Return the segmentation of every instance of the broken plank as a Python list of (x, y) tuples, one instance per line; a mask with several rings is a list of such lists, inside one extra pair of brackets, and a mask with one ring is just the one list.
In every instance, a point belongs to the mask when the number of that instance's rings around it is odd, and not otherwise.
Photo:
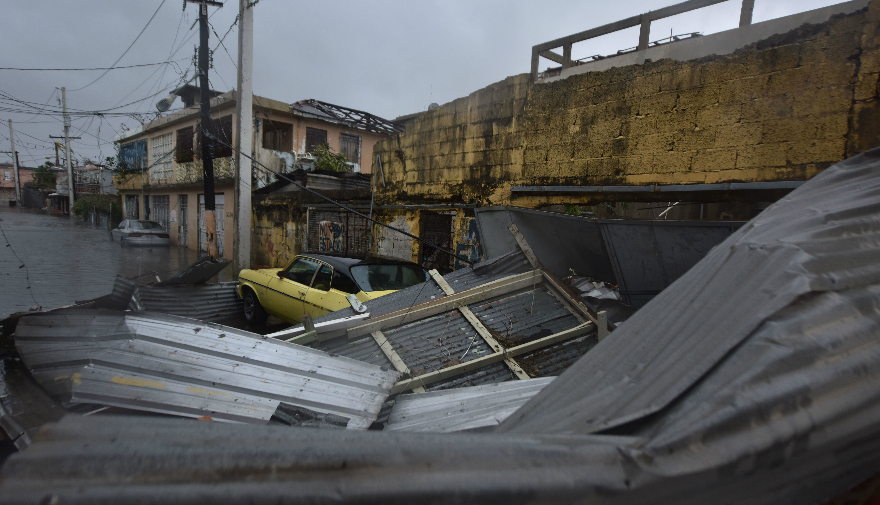
[[(504, 348), (495, 340), (491, 333), (473, 312), (466, 305), (459, 307), (460, 311), (478, 334), (494, 352), (502, 352)], [(447, 296), (455, 293), (453, 289), (437, 270), (430, 270), (429, 273), (433, 279), (444, 292)], [(518, 379), (526, 379), (530, 378), (526, 372), (512, 359), (507, 358), (503, 361)]]
[[(494, 352), (504, 352), (503, 346), (495, 340), (495, 339), (475, 314), (466, 306), (463, 306), (458, 309), (470, 323), (484, 341), (492, 348)], [(505, 358), (504, 362), (515, 376), (519, 379), (530, 379), (529, 375), (511, 358)]]
[(585, 323), (576, 327), (524, 344), (508, 349), (504, 352), (488, 355), (460, 364), (401, 381), (392, 387), (391, 395), (412, 389), (418, 386), (424, 386), (502, 361), (506, 358), (511, 358), (549, 346), (559, 342), (571, 339), (593, 331), (596, 327), (594, 323)]
[(525, 288), (533, 286), (537, 279), (541, 279), (541, 273), (537, 271), (531, 271), (526, 273), (513, 275), (464, 291), (420, 304), (407, 309), (399, 310), (377, 318), (362, 325), (347, 330), (348, 339), (355, 338), (368, 333), (397, 326), (459, 308), (460, 306), (478, 302)]
[(511, 224), (508, 228), (511, 233), (533, 268), (543, 270), (543, 266), (531, 248), (528, 243), (515, 224)]
[[(371, 332), (371, 335), (386, 356), (398, 372), (409, 375), (411, 372), (409, 368), (402, 359), (385, 336), (381, 331)], [(426, 392), (422, 386), (413, 388), (413, 392)]]

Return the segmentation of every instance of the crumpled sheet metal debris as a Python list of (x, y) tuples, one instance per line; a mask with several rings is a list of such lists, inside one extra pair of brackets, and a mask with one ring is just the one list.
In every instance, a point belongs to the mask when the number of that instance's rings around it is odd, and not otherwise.
[(177, 275), (156, 284), (156, 286), (168, 286), (190, 284), (204, 284), (231, 263), (232, 261), (224, 258), (216, 259), (207, 256), (201, 258)]
[[(874, 150), (829, 168), (754, 219), (489, 433), (374, 433), (265, 426), (235, 426), (170, 419), (68, 417), (40, 432), (30, 449), (12, 456), (0, 471), (0, 492), (8, 503), (32, 503), (55, 497), (67, 503), (92, 503), (98, 498), (128, 503), (153, 502), (159, 497), (184, 501), (221, 499), (226, 503), (273, 501), (397, 504), (414, 502), (649, 504), (821, 504), (876, 474), (880, 464), (880, 230), (880, 150)], [(219, 448), (216, 440), (236, 440)]]
[(153, 286), (140, 285), (134, 294), (136, 306), (143, 310), (182, 316), (209, 322), (226, 322), (242, 320), (242, 300), (238, 296), (235, 290), (237, 282), (222, 282), (213, 284)]
[(385, 429), (394, 431), (429, 432), (454, 432), (488, 427), (497, 425), (552, 381), (553, 377), (536, 379), (520, 380), (448, 390), (409, 394), (396, 397), (395, 403), (391, 410)]
[(54, 397), (69, 403), (93, 403), (191, 417), (209, 416), (216, 420), (258, 423), (267, 423), (281, 401), (318, 412), (350, 417), (349, 428), (366, 428), (374, 421), (398, 374), (375, 366), (275, 340), (232, 328), (164, 314), (141, 312), (135, 314), (110, 311), (62, 309), (49, 313), (23, 317), (16, 331), (16, 348), (37, 382)]

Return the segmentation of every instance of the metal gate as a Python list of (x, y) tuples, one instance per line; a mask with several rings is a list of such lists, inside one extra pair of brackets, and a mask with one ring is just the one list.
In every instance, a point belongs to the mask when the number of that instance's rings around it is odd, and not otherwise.
[(368, 230), (368, 220), (346, 211), (320, 211), (309, 209), (307, 246), (308, 252), (351, 257), (366, 257), (369, 251), (369, 246), (367, 242)]
[(125, 200), (125, 218), (137, 220), (139, 216), (139, 195), (126, 195)]
[[(218, 256), (222, 257), (224, 253), (224, 198), (224, 194), (215, 194), (215, 207), (216, 231)], [(205, 222), (204, 218), (205, 210), (204, 194), (199, 194), (198, 220), (199, 252), (207, 252), (207, 239), (205, 233)]]
[(180, 245), (186, 248), (188, 244), (188, 226), (187, 228), (188, 220), (188, 195), (178, 195), (178, 208), (179, 212), (178, 223), (178, 241)]
[(152, 200), (152, 210), (153, 220), (157, 222), (167, 231), (169, 230), (169, 221), (170, 207), (169, 196), (153, 196)]
[[(427, 211), (422, 211), (420, 217), (421, 238), (446, 250), (452, 250), (452, 232), (453, 215)], [(419, 256), (420, 262), (425, 269), (436, 269), (441, 273), (446, 273), (452, 271), (454, 267), (452, 256), (442, 252), (435, 247), (420, 243)]]

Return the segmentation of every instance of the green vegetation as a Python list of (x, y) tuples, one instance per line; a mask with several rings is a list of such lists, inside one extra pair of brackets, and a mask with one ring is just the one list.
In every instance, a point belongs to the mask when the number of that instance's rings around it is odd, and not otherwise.
[(327, 144), (324, 144), (319, 146), (315, 147), (313, 154), (317, 158), (316, 163), (316, 169), (338, 172), (349, 172), (352, 170), (346, 157), (339, 153), (333, 153)]
[(88, 194), (77, 197), (73, 209), (73, 213), (80, 218), (85, 219), (92, 208), (106, 212), (110, 214), (112, 224), (122, 220), (122, 207), (120, 197), (111, 195), (101, 195)]
[(54, 189), (56, 184), (56, 175), (50, 168), (55, 166), (52, 162), (47, 162), (44, 164), (39, 166), (34, 172), (32, 179), (32, 184), (36, 187), (42, 189)]

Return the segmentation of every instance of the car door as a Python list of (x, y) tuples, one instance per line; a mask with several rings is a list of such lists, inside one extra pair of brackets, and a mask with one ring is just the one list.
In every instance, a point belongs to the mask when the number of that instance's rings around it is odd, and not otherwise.
[(304, 301), (304, 312), (310, 314), (314, 319), (333, 311), (339, 310), (350, 305), (345, 297), (345, 293), (333, 288), (332, 283), (334, 276), (334, 269), (329, 265), (323, 263), (315, 276), (309, 289), (307, 290)]
[(304, 311), (303, 300), (316, 272), (322, 264), (312, 258), (298, 257), (284, 270), (279, 271), (279, 275), (269, 280), (265, 308), (277, 317), (293, 323), (299, 322)]

